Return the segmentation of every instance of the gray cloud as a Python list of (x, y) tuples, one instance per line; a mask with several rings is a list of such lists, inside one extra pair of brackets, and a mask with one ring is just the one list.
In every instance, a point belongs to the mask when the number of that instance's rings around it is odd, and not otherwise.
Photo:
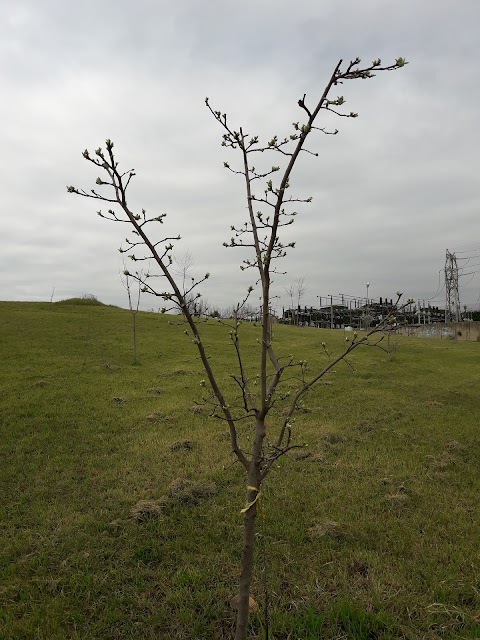
[[(244, 251), (224, 249), (221, 244), (230, 237), (230, 224), (241, 222), (246, 211), (241, 181), (223, 170), (223, 160), (236, 161), (219, 143), (221, 132), (204, 107), (204, 96), (250, 132), (266, 136), (290, 132), (290, 124), (301, 117), (296, 102), (304, 92), (314, 102), (339, 58), (389, 59), (403, 54), (411, 63), (405, 70), (338, 88), (360, 117), (354, 121), (325, 118), (325, 124), (341, 128), (338, 136), (318, 136), (311, 144), (320, 157), (304, 156), (292, 181), (292, 192), (313, 197), (313, 204), (299, 208), (300, 216), (284, 235), (298, 244), (281, 265), (289, 274), (277, 277), (273, 289), (286, 300), (283, 288), (301, 275), (308, 280), (307, 304), (315, 304), (316, 296), (343, 292), (362, 295), (369, 280), (371, 296), (391, 296), (399, 288), (412, 297), (428, 298), (436, 292), (446, 250), (480, 249), (478, 169), (479, 130), (478, 124), (479, 78), (476, 50), (480, 7), (475, 0), (452, 3), (446, 0), (345, 2), (302, 0), (293, 7), (287, 0), (248, 0), (242, 3), (156, 2), (17, 2), (4, 1), (0, 10), (0, 68), (4, 96), (0, 108), (2, 251), (0, 297), (4, 299), (49, 299), (53, 283), (58, 297), (94, 293), (107, 303), (127, 304), (118, 274), (122, 262), (117, 250), (126, 235), (123, 225), (109, 224), (95, 216), (96, 203), (66, 195), (65, 185), (91, 186), (97, 176), (80, 156), (84, 147), (95, 148), (107, 137), (113, 138), (123, 168), (135, 167), (138, 175), (130, 193), (134, 207), (170, 214), (162, 232), (182, 235), (179, 252), (192, 252), (199, 275), (210, 270), (212, 277), (203, 290), (213, 304), (226, 307), (240, 298), (255, 276), (238, 270)], [(480, 274), (461, 290), (462, 303), (476, 304), (480, 293)], [(145, 299), (144, 308), (155, 306), (158, 301)]]

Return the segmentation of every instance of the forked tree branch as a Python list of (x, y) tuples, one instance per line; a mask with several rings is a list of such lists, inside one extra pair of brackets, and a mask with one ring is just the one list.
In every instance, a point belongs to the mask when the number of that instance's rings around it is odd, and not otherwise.
[[(106, 142), (108, 157), (107, 159), (101, 148), (96, 150), (96, 154), (102, 162), (90, 157), (89, 152), (85, 150), (83, 157), (104, 169), (111, 179), (110, 187), (114, 189), (115, 199), (99, 195), (93, 191), (89, 193), (71, 186), (67, 187), (68, 192), (90, 198), (103, 200), (110, 203), (114, 202), (122, 209), (127, 219), (133, 227), (136, 234), (140, 237), (171, 287), (173, 294), (159, 294), (165, 299), (169, 300), (173, 298), (180, 308), (193, 334), (193, 341), (197, 348), (210, 385), (216, 397), (227, 422), (229, 426), (231, 445), (233, 451), (245, 468), (248, 468), (249, 461), (239, 446), (235, 423), (227, 403), (218, 385), (202, 341), (198, 328), (190, 311), (187, 300), (178, 286), (169, 268), (171, 261), (165, 262), (165, 258), (172, 249), (172, 245), (167, 245), (164, 254), (160, 255), (154, 243), (142, 228), (141, 216), (132, 212), (127, 203), (126, 191), (128, 186), (123, 183), (123, 177), (118, 171), (113, 149), (113, 143), (109, 138)], [(103, 183), (99, 177), (96, 183)], [(153, 287), (148, 290), (153, 293)], [(162, 217), (158, 222), (163, 223)], [(129, 172), (129, 177), (133, 174)]]

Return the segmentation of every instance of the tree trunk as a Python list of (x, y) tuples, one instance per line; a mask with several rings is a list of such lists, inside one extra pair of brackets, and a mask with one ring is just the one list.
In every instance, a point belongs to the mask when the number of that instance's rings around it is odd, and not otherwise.
[[(244, 515), (243, 526), (243, 550), (241, 566), (241, 572), (239, 584), (238, 610), (235, 640), (246, 640), (249, 615), (249, 602), (251, 582), (253, 573), (254, 555), (255, 531), (257, 508), (255, 503)], [(256, 496), (256, 492), (249, 492), (251, 502)]]
[(265, 426), (264, 419), (257, 419), (255, 431), (255, 438), (248, 473), (247, 508), (243, 517), (243, 549), (239, 587), (237, 622), (235, 640), (246, 640), (249, 615), (249, 600), (254, 561), (255, 532), (258, 500), (261, 487), (261, 466), (263, 441), (265, 436)]
[(133, 340), (134, 359), (134, 363), (137, 364), (137, 350), (136, 331), (136, 313), (132, 314), (132, 320)]

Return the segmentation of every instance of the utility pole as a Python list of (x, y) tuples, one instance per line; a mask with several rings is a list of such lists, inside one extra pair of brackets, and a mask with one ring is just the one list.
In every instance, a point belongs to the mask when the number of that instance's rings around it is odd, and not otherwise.
[(330, 295), (330, 299), (331, 305), (330, 303), (331, 311), (331, 329), (335, 328), (334, 327), (333, 309), (333, 297), (334, 296)]
[(368, 281), (366, 284), (366, 300), (365, 321), (365, 330), (367, 330), (369, 326), (369, 321), (370, 317), (369, 312), (369, 288), (370, 284)]
[(321, 315), (322, 301), (322, 296), (317, 296), (317, 297), (319, 300), (319, 308), (317, 316), (317, 327), (318, 329), (321, 325), (321, 321), (322, 313)]
[(460, 301), (459, 296), (458, 271), (458, 267), (455, 253), (451, 253), (448, 249), (446, 250), (445, 275), (446, 302), (445, 315), (445, 321), (447, 322), (453, 320), (457, 322), (461, 321)]

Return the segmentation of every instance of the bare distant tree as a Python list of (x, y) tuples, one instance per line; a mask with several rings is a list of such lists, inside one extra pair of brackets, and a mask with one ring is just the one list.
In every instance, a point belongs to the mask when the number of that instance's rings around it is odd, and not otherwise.
[(298, 325), (299, 321), (299, 308), (303, 297), (307, 289), (307, 285), (305, 277), (300, 277), (295, 280), (293, 284), (288, 287), (285, 287), (284, 289), (290, 299), (291, 305), (291, 323), (297, 325)]
[(292, 324), (296, 324), (296, 323), (295, 319), (297, 315), (295, 310), (294, 307), (295, 293), (296, 295), (295, 285), (292, 284), (287, 287), (284, 288), (285, 292), (286, 292), (290, 299), (290, 312), (291, 314), (290, 319), (290, 323)]
[(175, 265), (174, 274), (178, 277), (182, 292), (188, 305), (192, 316), (197, 317), (204, 317), (208, 316), (209, 306), (208, 300), (198, 294), (194, 294), (191, 288), (195, 282), (195, 278), (193, 274), (193, 269), (195, 261), (191, 253), (187, 252), (182, 256), (178, 258), (174, 256), (173, 261)]
[(132, 276), (127, 269), (124, 260), (123, 262), (123, 271), (120, 277), (123, 285), (127, 292), (129, 308), (132, 318), (132, 333), (133, 341), (134, 363), (138, 365), (137, 339), (136, 322), (136, 318), (139, 308), (141, 295), (142, 283), (143, 279), (149, 275), (142, 270), (138, 271)]
[(297, 306), (299, 307), (307, 289), (307, 283), (305, 278), (304, 277), (300, 277), (296, 279), (294, 284), (296, 292), (297, 300)]
[(204, 318), (209, 316), (210, 308), (209, 300), (202, 296), (193, 300), (193, 305), (192, 312), (195, 317)]
[(242, 305), (231, 306), (226, 308), (222, 310), (221, 314), (222, 318), (233, 318), (235, 317), (239, 320), (244, 320), (251, 321), (256, 318), (260, 317), (260, 310), (249, 303), (246, 303)]
[(187, 289), (187, 281), (193, 277), (193, 269), (195, 262), (191, 253), (187, 252), (179, 257), (174, 257), (173, 261), (175, 266), (174, 271), (175, 275), (178, 276), (179, 283), (184, 294)]

